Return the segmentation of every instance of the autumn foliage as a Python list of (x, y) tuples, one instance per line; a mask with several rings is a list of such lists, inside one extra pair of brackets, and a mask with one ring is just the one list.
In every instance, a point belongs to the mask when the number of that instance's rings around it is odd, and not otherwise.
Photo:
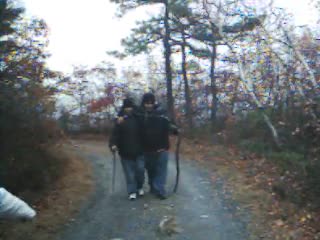
[(47, 26), (43, 21), (35, 18), (29, 19), (23, 17), (23, 9), (15, 8), (11, 1), (1, 1), (0, 6), (0, 14), (2, 18), (0, 20), (0, 92), (0, 137), (1, 145), (0, 155), (1, 159), (0, 174), (1, 185), (13, 192), (17, 193), (32, 189), (40, 190), (50, 183), (58, 171), (51, 171), (57, 166), (51, 155), (46, 152), (48, 144), (53, 143), (61, 134), (55, 123), (51, 120), (51, 116), (54, 109), (54, 103), (49, 90), (43, 87), (42, 82), (44, 78), (54, 74), (45, 67), (45, 60), (48, 55), (45, 50), (47, 43)]

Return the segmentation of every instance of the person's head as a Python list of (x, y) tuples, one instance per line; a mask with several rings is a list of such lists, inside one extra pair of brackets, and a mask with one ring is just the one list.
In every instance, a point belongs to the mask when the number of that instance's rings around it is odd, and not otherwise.
[(155, 105), (155, 98), (154, 94), (150, 93), (145, 93), (142, 98), (142, 106), (145, 110), (150, 111), (152, 111), (154, 109)]
[(127, 98), (123, 100), (123, 104), (122, 107), (125, 114), (131, 114), (133, 111), (135, 107), (135, 105), (132, 99), (128, 98)]

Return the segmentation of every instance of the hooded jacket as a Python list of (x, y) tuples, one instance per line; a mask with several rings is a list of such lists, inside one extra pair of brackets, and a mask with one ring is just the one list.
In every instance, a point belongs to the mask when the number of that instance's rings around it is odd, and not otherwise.
[[(140, 122), (137, 116), (133, 113), (129, 115), (124, 114), (123, 108), (127, 106), (128, 108), (128, 104), (125, 100), (121, 111), (119, 111), (123, 113), (122, 116), (124, 119), (124, 121), (120, 123), (115, 122), (115, 125), (112, 131), (111, 137), (109, 143), (110, 149), (114, 145), (118, 147), (119, 155), (123, 158), (130, 159), (134, 159), (142, 154), (142, 150), (141, 131), (140, 126), (141, 128)], [(131, 108), (131, 104), (130, 105)]]
[(143, 151), (146, 152), (156, 152), (160, 150), (168, 150), (170, 146), (169, 143), (169, 137), (170, 133), (177, 134), (178, 132), (177, 128), (169, 119), (165, 114), (166, 113), (157, 106), (156, 105), (152, 111), (143, 111), (143, 115), (140, 118), (142, 131), (141, 132)]

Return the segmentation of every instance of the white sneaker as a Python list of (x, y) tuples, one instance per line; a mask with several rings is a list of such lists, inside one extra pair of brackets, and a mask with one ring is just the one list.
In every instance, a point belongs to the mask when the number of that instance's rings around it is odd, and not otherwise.
[(129, 195), (129, 200), (135, 200), (137, 198), (137, 194), (136, 193), (132, 193), (130, 194)]
[(144, 190), (143, 189), (139, 189), (138, 192), (139, 197), (140, 196), (144, 196)]

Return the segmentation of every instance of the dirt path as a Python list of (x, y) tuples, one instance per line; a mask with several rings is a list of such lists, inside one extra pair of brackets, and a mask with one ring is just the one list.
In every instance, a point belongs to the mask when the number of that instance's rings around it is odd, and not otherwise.
[[(82, 141), (78, 140), (73, 143), (79, 146), (78, 154), (90, 162), (94, 170), (95, 189), (82, 209), (69, 226), (64, 230), (59, 239), (64, 240), (81, 240), (94, 239), (98, 240), (121, 239), (125, 240), (164, 239), (170, 238), (180, 240), (194, 239), (201, 240), (215, 239), (238, 240), (250, 238), (246, 228), (249, 221), (249, 215), (236, 215), (237, 205), (229, 200), (228, 193), (223, 191), (223, 180), (211, 182), (214, 173), (192, 161), (182, 160), (181, 165), (182, 172), (178, 193), (165, 200), (159, 200), (148, 194), (144, 197), (133, 202), (127, 201), (124, 180), (119, 161), (117, 167), (116, 190), (111, 194), (111, 178), (112, 158), (106, 146), (106, 142), (98, 141)], [(171, 237), (158, 231), (158, 225), (165, 216), (171, 216), (175, 218), (179, 227), (183, 230)], [(172, 188), (174, 181), (174, 164), (171, 160), (167, 189)]]

